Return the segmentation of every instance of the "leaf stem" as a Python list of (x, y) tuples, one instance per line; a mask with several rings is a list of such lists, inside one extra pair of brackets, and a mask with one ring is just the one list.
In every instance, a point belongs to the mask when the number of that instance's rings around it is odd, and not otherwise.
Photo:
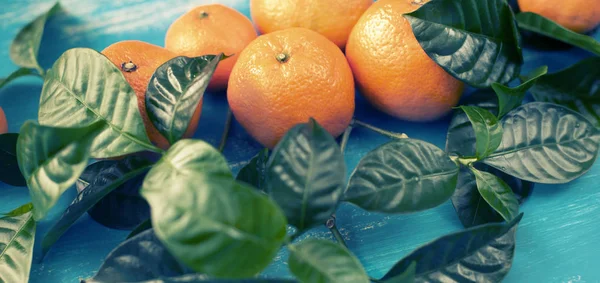
[(341, 152), (344, 153), (346, 147), (348, 142), (349, 137), (353, 129), (353, 125), (349, 125), (343, 134), (342, 139), (340, 145)]
[(340, 244), (346, 248), (347, 248), (347, 245), (336, 225), (336, 217), (334, 213), (327, 221), (325, 225), (331, 232), (339, 244)]
[(352, 123), (350, 124), (357, 125), (358, 125), (366, 128), (370, 130), (385, 136), (396, 139), (404, 139), (409, 137), (406, 134), (402, 133), (397, 133), (385, 130), (366, 123), (359, 120), (354, 119)]
[(223, 152), (224, 148), (225, 148), (229, 132), (231, 126), (232, 118), (232, 113), (231, 109), (228, 109), (223, 133), (221, 139), (220, 143), (218, 148), (219, 152)]
[(44, 69), (40, 66), (36, 64), (35, 68), (39, 74), (42, 79), (44, 79), (45, 75), (45, 73)]

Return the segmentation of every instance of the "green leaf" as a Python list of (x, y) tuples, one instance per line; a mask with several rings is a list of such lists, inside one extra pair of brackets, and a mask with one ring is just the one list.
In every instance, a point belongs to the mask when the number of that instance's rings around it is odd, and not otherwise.
[(101, 122), (96, 122), (84, 128), (55, 128), (37, 125), (35, 122), (29, 121), (22, 126), (17, 144), (18, 161), (20, 169), (27, 182), (34, 207), (33, 214), (36, 220), (43, 219), (49, 210), (53, 207), (60, 196), (70, 187), (74, 184), (87, 165), (90, 148), (95, 137), (104, 130), (105, 124)]
[(42, 254), (45, 255), (52, 245), (83, 215), (108, 194), (123, 184), (128, 180), (148, 170), (151, 163), (140, 158), (134, 157), (130, 157), (121, 160), (106, 168), (98, 172), (96, 176), (84, 190), (80, 192), (61, 216), (59, 220), (51, 227), (42, 240)]
[(460, 108), (463, 110), (469, 119), (473, 127), (476, 139), (476, 156), (478, 160), (483, 159), (496, 150), (502, 140), (503, 130), (501, 125), (495, 115), (485, 109), (474, 106), (461, 106)]
[(25, 68), (37, 69), (40, 75), (44, 75), (44, 71), (39, 65), (37, 58), (44, 29), (47, 19), (62, 9), (60, 4), (57, 2), (49, 11), (41, 15), (21, 29), (13, 41), (10, 47), (10, 58), (15, 64)]
[(421, 211), (438, 206), (450, 198), (453, 193), (457, 183), (459, 168), (449, 157), (445, 152), (433, 145), (426, 142), (412, 139), (403, 139), (389, 142), (368, 153), (359, 163), (350, 178), (349, 185), (345, 195), (345, 200), (357, 205), (362, 208), (369, 211), (388, 213), (407, 213)]
[(404, 272), (398, 275), (383, 281), (381, 282), (384, 283), (411, 283), (415, 282), (416, 264), (416, 262), (412, 262), (406, 269)]
[(471, 168), (471, 170), (475, 176), (478, 190), (483, 199), (508, 222), (515, 218), (518, 214), (519, 210), (519, 202), (509, 186), (500, 178), (490, 173)]
[[(214, 279), (202, 274), (188, 274), (180, 276), (148, 280), (147, 281), (129, 282), (130, 283), (295, 283), (299, 281), (289, 279), (275, 278), (258, 278), (236, 279)], [(81, 283), (112, 283), (115, 281), (99, 281), (91, 279), (86, 280), (82, 280)]]
[(346, 167), (343, 155), (334, 138), (312, 118), (308, 123), (298, 125), (288, 131), (275, 148), (267, 165), (267, 192), (271, 197), (283, 210), (289, 222), (301, 231), (308, 229), (317, 225), (322, 225), (334, 213), (343, 194), (344, 185), (346, 181)]
[(577, 33), (567, 29), (549, 19), (537, 14), (530, 12), (523, 12), (516, 15), (516, 19), (518, 23), (519, 28), (541, 34), (548, 37), (579, 47), (600, 56), (600, 43), (592, 37)]
[(514, 15), (508, 4), (503, 0), (473, 1), (451, 0), (434, 0), (427, 3), (414, 12), (405, 15), (410, 24), (417, 39), (424, 50), (435, 62), (456, 78), (472, 86), (483, 88), (488, 87), (495, 82), (503, 84), (510, 82), (518, 76), (523, 60), (520, 44), (520, 37), (514, 19)]
[(267, 163), (269, 158), (269, 149), (265, 148), (252, 158), (249, 163), (242, 168), (237, 175), (236, 180), (244, 182), (253, 186), (257, 188), (262, 191), (266, 191), (266, 183), (265, 179)]
[(192, 58), (181, 56), (173, 58), (162, 65), (155, 71), (151, 79), (145, 96), (147, 113), (151, 121), (160, 133), (172, 144), (182, 138), (187, 129), (191, 119), (202, 98), (210, 80), (219, 62), (223, 57), (222, 53), (216, 56), (210, 55)]
[(501, 84), (495, 83), (492, 84), (492, 87), (498, 97), (499, 103), (499, 112), (498, 117), (501, 118), (516, 107), (520, 106), (525, 96), (527, 91), (534, 85), (539, 78), (546, 74), (547, 74), (548, 68), (547, 66), (543, 66), (536, 69), (530, 74), (527, 77), (527, 81), (518, 86), (512, 88)]
[(20, 77), (25, 76), (32, 75), (36, 75), (36, 74), (33, 70), (25, 68), (20, 68), (9, 75), (8, 77), (4, 78), (0, 78), (0, 89), (12, 81)]
[(544, 76), (538, 80), (531, 90), (535, 100), (542, 102), (549, 102), (565, 106), (582, 114), (591, 121), (596, 127), (600, 127), (600, 67), (600, 57), (590, 57), (558, 72)]
[(387, 280), (405, 272), (412, 264), (416, 262), (415, 282), (448, 282), (448, 277), (457, 282), (501, 282), (511, 268), (515, 249), (515, 237), (517, 226), (522, 218), (522, 213), (509, 223), (499, 223), (483, 225), (439, 238), (417, 249), (397, 263), (392, 268), (382, 279)]
[(502, 125), (504, 129), (503, 141), (497, 151), (486, 158), (485, 163), (515, 177), (532, 182), (552, 184), (567, 183), (583, 175), (589, 170), (596, 160), (600, 143), (600, 131), (584, 117), (580, 114), (562, 106), (549, 103), (534, 102), (526, 104), (508, 113), (502, 120)]
[(27, 203), (7, 213), (3, 214), (4, 215), (0, 218), (13, 217), (15, 217), (20, 216), (29, 212), (32, 211), (33, 207), (33, 204), (31, 203)]
[(259, 273), (270, 263), (286, 237), (286, 219), (280, 208), (265, 195), (248, 186), (234, 181), (225, 160), (215, 148), (202, 141), (183, 140), (176, 143), (150, 171), (146, 177), (141, 193), (151, 206), (152, 225), (158, 237), (175, 257), (196, 271), (215, 277), (239, 278), (250, 277)]
[(17, 141), (20, 134), (14, 133), (6, 133), (4, 134), (0, 134), (0, 172), (3, 172), (0, 175), (0, 182), (3, 182), (12, 186), (19, 186), (21, 187), (26, 186), (26, 182), (19, 168), (17, 157)]
[(327, 240), (317, 239), (308, 239), (297, 244), (288, 246), (290, 251), (288, 263), (290, 271), (302, 282), (319, 283), (353, 282), (358, 283), (362, 282), (369, 283), (369, 278), (359, 260), (345, 248), (338, 244)]
[(107, 126), (94, 141), (92, 148), (92, 158), (106, 158), (126, 155), (130, 153), (146, 150), (161, 151), (152, 145), (146, 134), (142, 119), (139, 113), (136, 95), (118, 68), (104, 56), (94, 50), (85, 48), (75, 48), (67, 51), (55, 62), (52, 68), (46, 75), (40, 101), (39, 116), (40, 124), (57, 127), (82, 127), (98, 120)]
[(126, 239), (129, 239), (147, 230), (152, 228), (152, 224), (151, 219), (147, 219), (141, 223), (131, 231), (128, 235)]
[(0, 282), (28, 282), (29, 278), (32, 260), (34, 243), (35, 237), (36, 223), (33, 218), (32, 213), (27, 213), (23, 215), (12, 217), (0, 218)]

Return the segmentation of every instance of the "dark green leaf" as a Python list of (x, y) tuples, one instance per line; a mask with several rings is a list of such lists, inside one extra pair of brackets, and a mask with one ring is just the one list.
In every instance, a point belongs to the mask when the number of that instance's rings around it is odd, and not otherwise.
[(476, 141), (476, 156), (478, 160), (480, 160), (486, 157), (497, 149), (502, 139), (503, 130), (498, 120), (495, 115), (485, 109), (474, 106), (461, 106), (460, 108), (463, 110), (469, 119), (474, 130)]
[[(274, 279), (260, 278), (238, 279), (219, 279), (209, 278), (208, 276), (200, 274), (189, 274), (176, 277), (163, 278), (145, 281), (135, 282), (128, 282), (131, 283), (293, 283), (298, 281), (287, 279)], [(82, 280), (81, 283), (113, 283), (113, 281), (100, 281), (90, 279), (86, 280)]]
[(41, 15), (21, 29), (13, 41), (10, 48), (10, 55), (11, 59), (15, 64), (25, 68), (36, 69), (43, 75), (43, 70), (39, 65), (37, 58), (42, 37), (47, 19), (62, 9), (58, 1), (49, 11)]
[(519, 28), (538, 33), (563, 42), (579, 47), (595, 54), (600, 55), (600, 43), (593, 38), (582, 34), (576, 33), (561, 26), (549, 19), (537, 14), (529, 12), (524, 12), (516, 15), (516, 19), (518, 23)]
[(476, 227), (442, 237), (417, 249), (397, 263), (382, 279), (387, 280), (405, 272), (414, 261), (416, 265), (415, 282), (501, 282), (511, 268), (515, 247), (515, 237), (517, 226), (522, 217), (522, 213), (509, 223), (496, 223)]
[(146, 107), (149, 118), (160, 133), (172, 144), (181, 139), (186, 131), (194, 113), (200, 102), (216, 68), (219, 62), (223, 57), (222, 53), (216, 56), (210, 55), (192, 58), (182, 56), (171, 59), (159, 67), (154, 73), (151, 79), (146, 92)]
[(591, 57), (559, 72), (547, 75), (538, 80), (531, 90), (536, 101), (545, 102), (549, 102), (565, 106), (582, 114), (591, 121), (596, 127), (600, 126), (600, 66), (600, 57)]
[(275, 148), (267, 165), (267, 192), (283, 210), (289, 222), (300, 230), (305, 230), (317, 225), (322, 225), (335, 211), (342, 196), (346, 177), (346, 167), (343, 155), (334, 138), (312, 118), (307, 124), (300, 124), (288, 131)]
[(471, 170), (474, 174), (478, 190), (483, 199), (493, 208), (508, 222), (515, 218), (518, 214), (519, 208), (519, 202), (509, 186), (500, 178), (490, 173), (471, 168)]
[(515, 108), (521, 105), (527, 91), (535, 84), (538, 79), (547, 73), (548, 67), (546, 66), (542, 66), (535, 70), (527, 76), (527, 81), (516, 87), (512, 88), (501, 84), (495, 83), (492, 84), (492, 87), (498, 97), (499, 103), (499, 112), (498, 117), (502, 117)]
[(30, 75), (35, 75), (35, 73), (33, 70), (25, 68), (20, 68), (9, 75), (8, 77), (4, 78), (0, 78), (0, 89), (12, 81), (20, 77)]
[(341, 245), (327, 240), (317, 239), (308, 239), (296, 244), (289, 246), (290, 253), (288, 262), (290, 270), (301, 282), (312, 283), (325, 283), (348, 282), (360, 283), (361, 282), (370, 282), (368, 277), (363, 267), (357, 258)]
[(381, 282), (384, 283), (411, 283), (415, 282), (416, 264), (416, 262), (412, 262), (404, 272), (398, 275), (383, 281)]
[(152, 224), (151, 219), (148, 218), (137, 226), (138, 227), (135, 227), (127, 237), (127, 239), (129, 239), (147, 230), (152, 228)]
[(28, 282), (29, 278), (32, 260), (35, 235), (36, 225), (31, 212), (22, 215), (13, 217), (0, 218), (0, 282)]
[(409, 213), (428, 209), (440, 205), (452, 196), (457, 183), (459, 168), (448, 156), (445, 152), (433, 145), (422, 141), (410, 139), (402, 139), (387, 143), (370, 152), (361, 160), (351, 176), (348, 188), (345, 195), (345, 200), (355, 204), (366, 210), (387, 213)]
[(87, 125), (95, 121), (101, 121), (107, 126), (94, 142), (92, 148), (92, 157), (97, 158), (105, 158), (125, 155), (131, 153), (146, 150), (156, 150), (147, 137), (141, 116), (139, 112), (135, 93), (125, 79), (120, 70), (105, 57), (92, 49), (76, 48), (67, 51), (55, 62), (51, 70), (47, 73), (41, 95), (39, 113), (39, 120), (41, 124), (57, 127), (79, 127)]
[(55, 204), (59, 197), (70, 187), (74, 184), (79, 176), (84, 170), (88, 161), (90, 148), (95, 137), (105, 129), (105, 123), (96, 122), (87, 127), (79, 128), (55, 128), (37, 125), (35, 122), (29, 121), (22, 126), (17, 144), (17, 154), (20, 169), (27, 182), (34, 207), (33, 214), (36, 220), (42, 219)]
[(502, 120), (504, 130), (503, 141), (497, 151), (484, 160), (485, 163), (515, 177), (533, 182), (553, 184), (569, 182), (583, 175), (589, 170), (596, 160), (600, 141), (600, 131), (580, 114), (569, 109), (555, 104), (534, 102), (522, 106), (508, 113)]
[[(88, 179), (88, 184), (78, 195), (72, 202), (59, 219), (50, 229), (44, 237), (42, 241), (42, 253), (44, 256), (54, 243), (83, 215), (111, 192), (120, 187), (132, 178), (147, 171), (150, 164), (148, 161), (135, 157), (129, 157), (122, 160), (113, 162), (109, 161), (103, 161), (87, 166), (86, 171), (92, 166), (92, 170), (97, 174), (93, 179)], [(113, 217), (128, 217), (127, 213), (123, 213), (122, 207), (121, 210), (114, 213)], [(104, 162), (109, 162), (113, 164), (105, 167), (101, 167)], [(78, 184), (82, 181), (78, 179)]]
[(414, 33), (421, 46), (430, 57), (450, 74), (470, 85), (477, 87), (488, 87), (495, 82), (505, 84), (518, 77), (523, 59), (520, 46), (520, 37), (514, 19), (514, 15), (507, 3), (503, 0), (473, 1), (451, 0), (433, 0), (424, 5), (416, 11), (405, 15), (410, 23)]
[(269, 156), (269, 149), (265, 148), (252, 158), (249, 163), (242, 168), (237, 175), (236, 180), (244, 182), (253, 186), (265, 192), (266, 188), (266, 184), (265, 177), (267, 164)]
[(3, 172), (0, 175), (0, 182), (3, 182), (12, 186), (26, 186), (26, 182), (19, 168), (17, 157), (17, 141), (20, 134), (14, 133), (7, 133), (5, 134), (0, 134), (0, 172)]
[(141, 193), (150, 204), (152, 225), (158, 237), (175, 257), (198, 272), (217, 277), (238, 278), (251, 277), (262, 271), (272, 260), (286, 237), (286, 219), (279, 207), (265, 195), (246, 185), (236, 182), (232, 177), (225, 160), (216, 149), (203, 141), (181, 140), (175, 144), (149, 172), (143, 185)]
[(27, 203), (7, 213), (3, 214), (4, 215), (0, 218), (11, 217), (15, 217), (20, 216), (29, 212), (32, 211), (33, 207), (33, 204), (31, 203)]

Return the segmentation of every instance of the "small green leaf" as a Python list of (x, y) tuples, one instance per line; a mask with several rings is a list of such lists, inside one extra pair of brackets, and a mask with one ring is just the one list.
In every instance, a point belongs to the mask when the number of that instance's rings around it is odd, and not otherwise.
[(241, 278), (254, 276), (263, 270), (272, 260), (286, 237), (286, 218), (278, 206), (265, 195), (248, 186), (233, 180), (225, 159), (217, 150), (205, 142), (190, 140), (181, 140), (174, 145), (149, 172), (144, 182), (141, 194), (150, 203), (152, 225), (158, 237), (173, 255), (194, 270), (214, 277)]
[(535, 84), (538, 79), (547, 73), (548, 67), (546, 66), (542, 66), (533, 71), (527, 77), (527, 81), (518, 86), (512, 88), (501, 84), (495, 83), (492, 84), (492, 87), (498, 97), (499, 103), (499, 112), (498, 117), (501, 118), (502, 117), (513, 109), (521, 105), (527, 91)]
[(457, 183), (459, 168), (449, 157), (445, 152), (433, 145), (422, 141), (411, 139), (403, 139), (389, 142), (368, 153), (359, 163), (351, 176), (348, 188), (345, 194), (345, 200), (357, 205), (365, 210), (386, 213), (410, 213), (424, 210), (438, 206), (450, 198), (453, 193)]
[(162, 65), (155, 71), (151, 79), (145, 96), (147, 113), (151, 121), (160, 133), (172, 144), (181, 139), (186, 131), (194, 113), (200, 102), (216, 68), (219, 62), (223, 58), (223, 54), (216, 55), (208, 55), (199, 57), (191, 58), (183, 56), (173, 58)]
[(22, 215), (13, 217), (0, 218), (0, 282), (28, 282), (31, 268), (36, 227), (36, 223), (33, 218), (32, 213), (30, 212)]
[(518, 23), (519, 28), (538, 33), (543, 35), (581, 48), (600, 56), (600, 43), (592, 37), (577, 33), (567, 29), (549, 19), (537, 14), (530, 12), (523, 12), (516, 15), (516, 19)]
[(502, 120), (502, 126), (504, 130), (503, 141), (498, 149), (484, 160), (485, 163), (515, 177), (532, 182), (552, 184), (567, 183), (583, 175), (589, 170), (596, 160), (600, 143), (600, 131), (584, 117), (580, 114), (562, 106), (549, 103), (534, 102), (526, 104), (508, 113)]
[(20, 68), (9, 75), (8, 77), (4, 78), (0, 78), (0, 89), (12, 81), (20, 77), (31, 75), (36, 75), (36, 74), (33, 70), (25, 68)]
[(39, 116), (40, 124), (57, 127), (82, 127), (98, 120), (103, 122), (106, 126), (94, 141), (92, 148), (92, 158), (109, 158), (146, 150), (161, 151), (152, 145), (146, 134), (142, 119), (138, 109), (137, 100), (135, 93), (124, 77), (120, 70), (105, 57), (96, 51), (85, 48), (75, 48), (67, 51), (57, 60), (46, 75), (40, 101)]
[(539, 79), (531, 90), (535, 100), (542, 102), (549, 102), (561, 105), (569, 108), (582, 114), (591, 121), (596, 127), (600, 127), (600, 66), (600, 57), (590, 57), (556, 73), (549, 74)]
[(477, 187), (480, 194), (487, 203), (496, 210), (508, 223), (518, 215), (519, 207), (519, 202), (509, 186), (500, 178), (490, 173), (471, 168), (471, 170), (475, 175)]
[(522, 218), (522, 213), (509, 223), (495, 223), (476, 227), (442, 237), (417, 249), (397, 263), (392, 268), (382, 279), (387, 280), (395, 277), (407, 271), (416, 262), (415, 282), (447, 282), (449, 277), (454, 282), (501, 282), (511, 268), (515, 249), (515, 237), (517, 226)]
[(32, 211), (33, 207), (33, 204), (31, 203), (27, 203), (7, 213), (3, 214), (4, 215), (0, 218), (13, 217), (15, 217), (20, 216), (29, 212)]
[(58, 199), (67, 189), (73, 185), (86, 166), (89, 158), (89, 153), (92, 142), (96, 136), (104, 130), (105, 124), (101, 122), (96, 122), (84, 128), (55, 128), (37, 125), (35, 122), (29, 121), (22, 126), (17, 145), (18, 160), (20, 169), (27, 182), (34, 207), (33, 214), (36, 220), (43, 219), (47, 213), (55, 204)]
[(523, 60), (520, 44), (520, 37), (514, 19), (514, 15), (508, 4), (503, 0), (473, 1), (451, 0), (434, 0), (427, 3), (414, 12), (404, 15), (410, 23), (417, 40), (428, 55), (439, 65), (456, 78), (472, 86), (483, 88), (488, 87), (495, 82), (503, 84), (510, 82), (518, 76)]
[(37, 69), (40, 75), (44, 75), (44, 71), (39, 65), (37, 58), (44, 29), (47, 19), (62, 9), (58, 1), (49, 11), (41, 15), (21, 29), (13, 41), (10, 47), (10, 55), (11, 59), (15, 64), (25, 68)]
[(267, 165), (267, 192), (271, 197), (283, 210), (289, 222), (301, 231), (308, 229), (316, 225), (322, 225), (334, 213), (343, 194), (344, 185), (346, 180), (346, 167), (343, 155), (334, 138), (313, 119), (306, 124), (300, 124), (288, 131), (275, 148)]
[(249, 163), (242, 168), (237, 175), (236, 180), (244, 182), (253, 186), (257, 188), (262, 191), (266, 191), (266, 183), (265, 178), (266, 172), (266, 168), (269, 157), (269, 149), (265, 148), (252, 158)]
[(290, 253), (288, 262), (290, 270), (302, 283), (325, 283), (348, 282), (359, 283), (363, 282), (368, 283), (369, 279), (363, 267), (358, 259), (342, 246), (327, 240), (317, 239), (308, 239), (297, 244), (289, 246)]
[(0, 134), (0, 172), (3, 172), (0, 175), (0, 182), (3, 182), (12, 186), (17, 186), (21, 187), (26, 186), (26, 182), (19, 168), (17, 157), (17, 141), (20, 134), (14, 133), (6, 133), (4, 134)]
[(398, 275), (388, 279), (387, 280), (383, 280), (382, 283), (414, 283), (415, 281), (416, 266), (416, 262), (412, 262), (406, 269), (404, 272)]
[(461, 106), (460, 108), (465, 112), (471, 123), (475, 133), (476, 141), (476, 156), (478, 160), (483, 159), (496, 150), (502, 141), (503, 129), (497, 118), (490, 112), (482, 108), (474, 106)]

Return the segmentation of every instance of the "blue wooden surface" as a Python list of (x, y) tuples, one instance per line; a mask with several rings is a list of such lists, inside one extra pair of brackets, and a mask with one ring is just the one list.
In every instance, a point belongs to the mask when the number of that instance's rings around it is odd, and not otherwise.
[[(596, 164), (587, 175), (569, 184), (555, 186), (537, 185), (531, 197), (521, 208), (525, 215), (517, 234), (517, 248), (513, 266), (505, 282), (600, 282), (600, 193), (599, 187), (600, 164)], [(177, 17), (195, 5), (216, 2), (224, 3), (249, 15), (249, 0), (204, 1), (200, 0), (138, 0), (124, 1), (102, 0), (63, 0), (68, 13), (49, 21), (40, 54), (40, 62), (44, 68), (49, 68), (62, 52), (73, 47), (88, 47), (100, 50), (119, 40), (135, 39), (161, 45), (168, 25)], [(350, 249), (357, 255), (371, 276), (381, 277), (396, 261), (417, 247), (442, 235), (463, 229), (448, 201), (439, 207), (422, 213), (392, 216), (368, 213), (350, 205), (342, 205), (338, 213), (338, 223)], [(93, 275), (108, 252), (123, 240), (128, 232), (108, 229), (96, 223), (86, 215), (80, 219), (56, 245), (42, 262), (32, 265), (31, 282), (72, 282)], [(17, 68), (9, 59), (8, 50), (12, 39), (21, 27), (52, 5), (52, 0), (3, 0), (0, 15), (0, 77), (4, 77)], [(42, 82), (36, 78), (23, 78), (0, 91), (0, 105), (7, 113), (10, 132), (17, 132), (25, 120), (37, 118), (37, 111)], [(390, 130), (407, 133), (410, 137), (426, 140), (443, 148), (449, 118), (426, 124), (410, 123), (387, 117), (372, 108), (358, 95), (356, 117)], [(217, 144), (224, 123), (226, 100), (223, 92), (206, 95), (201, 121), (195, 137)], [(590, 55), (582, 50), (571, 49), (566, 51), (525, 51), (526, 61), (525, 72), (541, 65), (549, 65), (551, 71), (556, 71)], [(225, 153), (235, 172), (261, 148), (251, 140), (238, 123), (234, 123)], [(356, 129), (350, 139), (346, 155), (349, 173), (363, 155), (388, 139), (362, 129)], [(7, 211), (27, 202), (29, 197), (26, 189), (13, 187), (0, 183), (0, 212)], [(61, 200), (48, 219), (38, 225), (36, 251), (38, 258), (40, 238), (76, 194), (72, 189)], [(288, 272), (285, 262), (287, 254), (282, 250), (276, 260), (264, 273), (269, 276), (286, 276)], [(305, 236), (332, 238), (324, 227), (309, 231)], [(600, 40), (600, 33), (596, 32), (595, 38)]]

